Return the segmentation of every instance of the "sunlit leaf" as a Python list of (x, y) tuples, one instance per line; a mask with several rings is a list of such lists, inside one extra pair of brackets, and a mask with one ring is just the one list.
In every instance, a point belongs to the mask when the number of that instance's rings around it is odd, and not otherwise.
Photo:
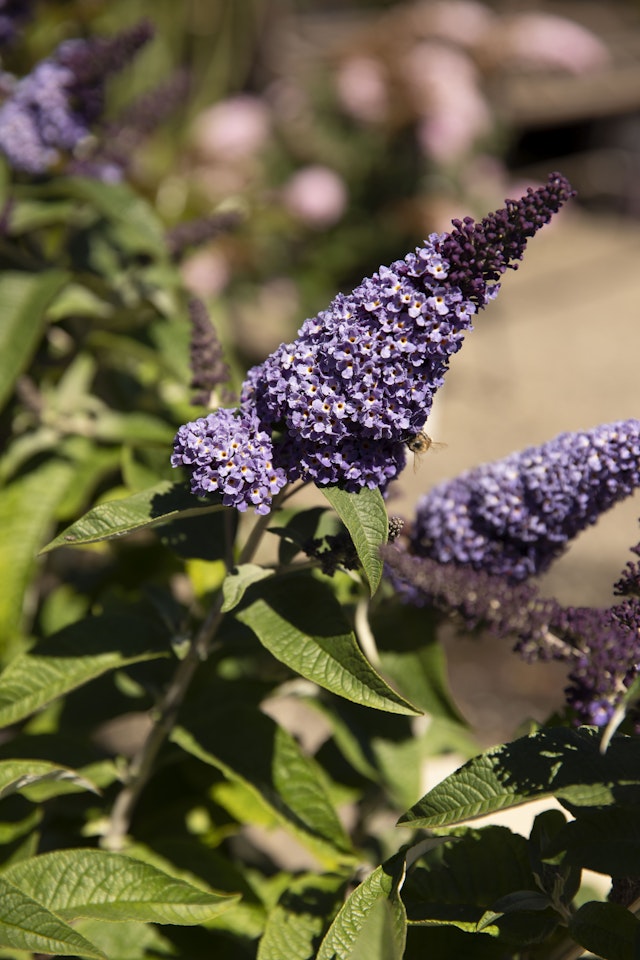
[(353, 892), (337, 915), (321, 944), (315, 960), (401, 960), (404, 953), (406, 934), (406, 915), (397, 889), (405, 869), (404, 855), (398, 854), (372, 872)]
[(640, 798), (640, 745), (635, 738), (618, 737), (613, 740), (606, 754), (600, 753), (597, 733), (588, 729), (552, 728), (538, 731), (531, 735), (492, 749), (466, 763), (427, 794), (400, 819), (399, 823), (428, 827), (444, 826), (529, 802), (547, 796), (554, 796), (571, 810), (594, 806), (605, 806), (618, 802), (637, 802)]
[(328, 874), (324, 875), (305, 875), (294, 880), (269, 915), (266, 927), (258, 948), (257, 960), (307, 960), (314, 955), (320, 937), (325, 930), (337, 907), (339, 895), (345, 884), (344, 877)]
[(0, 315), (0, 409), (4, 404), (12, 391), (17, 377), (26, 369), (45, 327), (45, 310), (68, 279), (62, 271), (50, 270), (36, 273), (5, 271), (0, 276), (0, 301), (2, 308)]
[(27, 653), (16, 657), (0, 675), (0, 727), (13, 724), (40, 709), (57, 698), (107, 672), (127, 665), (167, 655), (168, 642), (166, 636), (146, 620), (131, 617), (105, 616), (86, 619), (68, 626)]
[(59, 783), (63, 784), (72, 783), (83, 789), (98, 792), (95, 786), (77, 772), (71, 769), (40, 760), (17, 759), (13, 760), (0, 761), (0, 799), (16, 792), (23, 792), (29, 799), (33, 795), (35, 788), (39, 785), (47, 787), (50, 791), (49, 796), (55, 795), (55, 785)]
[(105, 955), (97, 948), (51, 911), (42, 905), (39, 901), (9, 882), (6, 873), (0, 876), (0, 944), (3, 946), (59, 956), (76, 956), (105, 960)]
[(184, 485), (164, 481), (152, 487), (129, 496), (99, 504), (66, 529), (43, 549), (43, 553), (61, 546), (79, 545), (117, 538), (136, 530), (162, 524), (179, 516), (184, 518), (223, 509), (220, 505), (204, 505), (193, 496)]
[(16, 863), (2, 872), (3, 879), (62, 918), (71, 920), (81, 916), (109, 920), (128, 920), (185, 925), (199, 924), (214, 917), (234, 903), (237, 898), (201, 889), (164, 873), (150, 865), (123, 855), (90, 848), (59, 850)]
[(9, 637), (19, 626), (22, 616), (24, 593), (37, 561), (37, 552), (49, 529), (56, 508), (73, 479), (73, 465), (59, 461), (47, 463), (30, 473), (21, 477), (0, 491), (0, 528), (2, 532), (0, 543), (0, 638)]
[(272, 655), (302, 676), (339, 695), (362, 705), (394, 713), (412, 715), (420, 712), (388, 685), (371, 666), (362, 653), (353, 632), (333, 594), (325, 585), (309, 576), (272, 578), (246, 592), (249, 605), (236, 614), (237, 619), (251, 628)]
[(338, 487), (330, 486), (318, 487), (344, 523), (351, 536), (372, 594), (376, 591), (381, 580), (383, 564), (378, 549), (386, 543), (388, 535), (388, 520), (384, 501), (379, 490), (364, 487), (357, 493), (348, 493)]

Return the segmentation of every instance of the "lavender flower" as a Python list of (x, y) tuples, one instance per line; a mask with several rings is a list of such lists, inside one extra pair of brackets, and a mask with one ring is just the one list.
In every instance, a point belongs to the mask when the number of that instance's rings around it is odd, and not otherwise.
[(9, 97), (0, 108), (0, 148), (14, 168), (33, 174), (43, 174), (59, 161), (61, 152), (73, 152), (90, 134), (91, 126), (102, 112), (105, 76), (123, 67), (151, 35), (149, 25), (143, 23), (110, 39), (70, 40), (63, 42), (51, 57), (39, 63), (29, 75), (16, 83)]
[(587, 431), (563, 434), (537, 448), (532, 447), (493, 463), (482, 465), (432, 489), (418, 504), (411, 548), (416, 554), (431, 557), (442, 563), (452, 562), (506, 577), (513, 583), (544, 572), (564, 550), (568, 542), (617, 502), (630, 495), (640, 484), (640, 420), (627, 420), (599, 426)]
[(204, 495), (212, 493), (220, 495), (222, 504), (243, 511), (254, 505), (257, 514), (269, 513), (271, 500), (287, 483), (283, 469), (272, 466), (273, 450), (270, 436), (262, 430), (255, 418), (229, 410), (221, 409), (205, 417), (181, 426), (176, 437), (171, 462), (173, 466), (184, 465), (191, 470), (191, 488), (194, 493)]
[[(385, 488), (406, 464), (406, 442), (420, 432), (429, 413), (436, 390), (442, 384), (451, 356), (457, 352), (477, 310), (482, 308), (497, 294), (499, 277), (522, 256), (527, 241), (573, 193), (563, 176), (552, 174), (546, 187), (528, 190), (526, 196), (477, 224), (470, 219), (455, 221), (451, 234), (431, 235), (424, 246), (365, 280), (348, 296), (339, 294), (327, 310), (304, 323), (295, 342), (281, 345), (263, 364), (249, 371), (241, 395), (241, 410), (274, 440), (273, 460), (290, 481), (300, 478), (322, 485), (337, 484), (353, 492), (364, 486)], [(174, 454), (174, 463), (190, 463)]]

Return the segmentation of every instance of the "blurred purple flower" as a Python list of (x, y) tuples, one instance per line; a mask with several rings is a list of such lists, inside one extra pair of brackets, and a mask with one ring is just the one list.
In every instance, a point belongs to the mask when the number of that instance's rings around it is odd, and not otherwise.
[(348, 114), (361, 122), (376, 123), (384, 121), (387, 116), (389, 105), (389, 91), (383, 65), (376, 58), (364, 56), (353, 56), (342, 63), (338, 68), (335, 79), (337, 92), (341, 105)]
[(64, 41), (50, 57), (40, 62), (29, 75), (16, 82), (8, 98), (0, 107), (0, 148), (14, 168), (33, 174), (42, 174), (58, 162), (61, 153), (71, 153), (89, 137), (92, 126), (103, 110), (104, 82), (107, 75), (121, 69), (151, 36), (151, 28), (144, 22), (111, 38), (77, 39)]
[(565, 433), (539, 447), (532, 447), (498, 461), (480, 466), (432, 489), (418, 504), (411, 548), (416, 554), (431, 557), (442, 563), (457, 563), (505, 577), (514, 582), (542, 573), (565, 550), (567, 543), (617, 502), (630, 495), (640, 484), (640, 420), (626, 420), (575, 433)]
[(32, 17), (33, 0), (0, 0), (0, 48), (10, 44), (16, 39), (24, 25)]
[(527, 13), (516, 14), (502, 22), (501, 27), (494, 37), (494, 42), (499, 42), (499, 49), (495, 52), (502, 62), (526, 65), (538, 68), (555, 68), (578, 75), (602, 67), (610, 61), (608, 49), (599, 37), (583, 25), (563, 17), (541, 11), (532, 11)]

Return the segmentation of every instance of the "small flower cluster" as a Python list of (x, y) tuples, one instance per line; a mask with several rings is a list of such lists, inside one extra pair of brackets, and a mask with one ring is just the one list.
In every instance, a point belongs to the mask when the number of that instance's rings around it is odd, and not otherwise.
[(516, 581), (543, 573), (564, 550), (568, 542), (617, 502), (630, 495), (640, 484), (640, 421), (630, 419), (575, 433), (565, 433), (539, 447), (530, 448), (493, 463), (482, 465), (432, 489), (418, 504), (411, 548), (414, 553), (431, 557), (442, 563), (462, 564)]
[(59, 161), (61, 153), (71, 153), (89, 137), (92, 125), (102, 112), (105, 77), (125, 66), (138, 50), (151, 36), (151, 29), (145, 22), (112, 38), (87, 40), (74, 39), (63, 42), (50, 57), (40, 62), (28, 76), (14, 82), (9, 96), (0, 108), (0, 148), (14, 168), (32, 174), (44, 174)]
[(269, 513), (271, 499), (285, 486), (287, 479), (283, 470), (273, 466), (273, 451), (271, 438), (251, 416), (230, 410), (221, 409), (212, 414), (181, 426), (175, 439), (172, 466), (185, 465), (191, 470), (191, 490), (202, 495), (216, 493), (221, 496), (222, 504), (243, 511), (254, 505), (257, 514)]
[[(338, 295), (327, 310), (306, 321), (293, 343), (281, 345), (265, 362), (249, 371), (241, 396), (241, 410), (271, 436), (277, 435), (272, 456), (289, 480), (301, 479), (321, 485), (337, 484), (353, 492), (365, 486), (384, 489), (406, 464), (406, 443), (421, 431), (453, 354), (458, 350), (477, 310), (484, 307), (497, 293), (499, 275), (521, 258), (527, 241), (573, 193), (564, 177), (553, 173), (545, 187), (528, 190), (526, 196), (475, 225), (471, 219), (456, 221), (450, 234), (431, 235), (424, 246), (366, 279), (349, 295)], [(194, 492), (203, 492), (196, 481), (192, 480)]]

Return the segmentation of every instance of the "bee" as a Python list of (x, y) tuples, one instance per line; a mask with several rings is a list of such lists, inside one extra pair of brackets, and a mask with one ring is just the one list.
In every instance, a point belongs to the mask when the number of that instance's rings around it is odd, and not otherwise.
[(416, 434), (413, 434), (407, 437), (404, 441), (407, 447), (414, 455), (414, 471), (416, 471), (421, 460), (424, 454), (431, 450), (435, 451), (446, 448), (446, 444), (434, 441), (423, 429)]

